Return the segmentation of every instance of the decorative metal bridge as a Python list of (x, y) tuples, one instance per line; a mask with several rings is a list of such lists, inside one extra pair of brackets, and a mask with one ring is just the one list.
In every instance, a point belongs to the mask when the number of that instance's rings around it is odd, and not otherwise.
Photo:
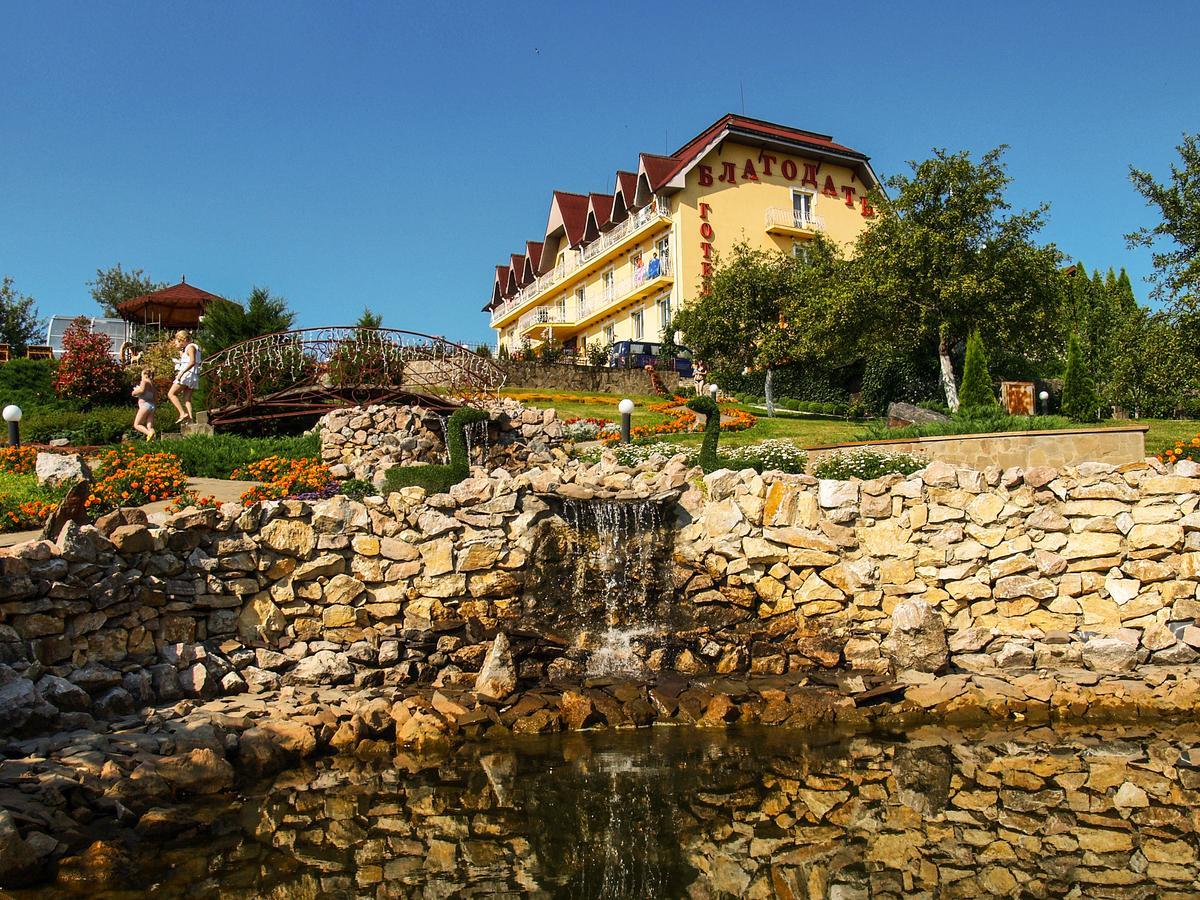
[(227, 425), (257, 420), (321, 414), (340, 407), (385, 403), (416, 403), (441, 411), (451, 410), (474, 396), (495, 395), (504, 383), (505, 373), (494, 361), (444, 338), (396, 329), (367, 329), (347, 326), (294, 330), (266, 335), (238, 343), (205, 359), (200, 372), (211, 424)]

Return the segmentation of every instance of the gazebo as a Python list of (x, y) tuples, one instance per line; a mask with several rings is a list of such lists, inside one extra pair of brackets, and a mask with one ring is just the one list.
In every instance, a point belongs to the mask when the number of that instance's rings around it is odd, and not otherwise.
[(121, 302), (117, 307), (118, 312), (124, 320), (152, 328), (197, 330), (201, 317), (210, 303), (225, 299), (186, 283), (186, 277), (181, 275), (181, 281), (175, 285)]

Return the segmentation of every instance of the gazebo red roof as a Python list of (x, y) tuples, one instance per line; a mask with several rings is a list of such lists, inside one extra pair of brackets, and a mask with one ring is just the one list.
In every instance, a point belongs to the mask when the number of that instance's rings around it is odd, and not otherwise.
[(123, 320), (145, 324), (160, 324), (165, 328), (175, 328), (194, 329), (198, 327), (200, 318), (210, 303), (226, 299), (188, 284), (184, 278), (178, 284), (124, 301), (116, 307)]

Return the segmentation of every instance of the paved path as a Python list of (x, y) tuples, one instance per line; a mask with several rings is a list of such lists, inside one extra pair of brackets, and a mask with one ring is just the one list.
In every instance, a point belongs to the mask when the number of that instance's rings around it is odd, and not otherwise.
[[(188, 482), (189, 488), (198, 494), (212, 496), (220, 503), (237, 501), (243, 492), (259, 482), (205, 478), (190, 478)], [(0, 547), (10, 546), (40, 537), (40, 530), (17, 532), (0, 534)], [(163, 513), (172, 501), (159, 501), (141, 506), (148, 514)]]

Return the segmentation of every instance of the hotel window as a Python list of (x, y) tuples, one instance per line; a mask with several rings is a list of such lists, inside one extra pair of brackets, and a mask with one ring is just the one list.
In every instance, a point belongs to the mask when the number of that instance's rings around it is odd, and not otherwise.
[(806, 242), (798, 241), (792, 241), (792, 254), (794, 258), (801, 261), (806, 265), (811, 264), (810, 252)]
[(615, 268), (611, 267), (603, 272), (602, 277), (602, 283), (605, 301), (610, 301), (614, 298), (615, 292)]
[(644, 311), (640, 309), (632, 313), (633, 340), (642, 340), (644, 337)]
[(793, 190), (793, 205), (794, 223), (796, 227), (803, 227), (811, 223), (812, 217), (813, 195), (809, 193)]
[(611, 345), (615, 343), (615, 328), (614, 324), (610, 323), (604, 326), (604, 337), (607, 345)]
[(662, 270), (666, 272), (670, 257), (670, 246), (669, 237), (664, 237), (655, 242), (655, 248), (662, 263)]
[(567, 299), (565, 295), (558, 299), (556, 306), (558, 321), (563, 322), (568, 321), (567, 312)]
[(670, 327), (671, 315), (671, 304), (670, 297), (668, 296), (659, 300), (657, 303), (660, 323), (664, 331)]
[(585, 313), (585, 286), (581, 285), (576, 289), (575, 294), (576, 306), (578, 314), (581, 318)]

